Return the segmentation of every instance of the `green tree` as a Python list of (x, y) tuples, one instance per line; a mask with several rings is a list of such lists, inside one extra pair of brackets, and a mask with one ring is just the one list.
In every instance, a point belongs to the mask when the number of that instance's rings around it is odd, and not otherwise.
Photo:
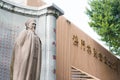
[(86, 12), (90, 19), (89, 25), (101, 36), (101, 40), (105, 41), (107, 45), (108, 45), (111, 52), (117, 55), (120, 55), (120, 0), (90, 0), (89, 3), (90, 8), (88, 10), (88, 7)]

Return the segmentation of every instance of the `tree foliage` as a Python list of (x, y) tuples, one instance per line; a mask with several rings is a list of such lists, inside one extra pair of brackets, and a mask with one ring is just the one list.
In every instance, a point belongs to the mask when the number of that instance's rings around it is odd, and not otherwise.
[(91, 0), (89, 1), (90, 9), (86, 9), (88, 10), (86, 12), (90, 19), (89, 25), (101, 36), (101, 40), (105, 41), (106, 43), (109, 47), (110, 51), (112, 51), (112, 53), (119, 55), (120, 55), (120, 0)]

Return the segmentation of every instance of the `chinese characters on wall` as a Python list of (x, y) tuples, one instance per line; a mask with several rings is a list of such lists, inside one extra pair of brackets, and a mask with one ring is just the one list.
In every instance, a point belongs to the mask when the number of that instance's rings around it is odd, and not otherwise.
[[(72, 37), (73, 43), (73, 45), (79, 48), (83, 51), (84, 51), (88, 54), (92, 56), (101, 62), (108, 66), (112, 69), (116, 71), (117, 69), (117, 62), (116, 62), (110, 61), (112, 60), (103, 53), (101, 52), (103, 51), (101, 51), (95, 47), (94, 47), (91, 45), (86, 41), (80, 38), (79, 39), (77, 35), (73, 35)], [(99, 50), (99, 51), (98, 52), (98, 50)]]

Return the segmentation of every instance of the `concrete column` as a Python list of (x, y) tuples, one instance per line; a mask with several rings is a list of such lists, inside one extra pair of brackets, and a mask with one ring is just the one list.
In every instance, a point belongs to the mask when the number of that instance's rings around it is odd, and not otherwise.
[(46, 73), (45, 80), (56, 80), (56, 21), (57, 19), (60, 15), (57, 14), (61, 12), (56, 11), (58, 12), (55, 11), (58, 9), (53, 8), (55, 9), (51, 8), (48, 8), (48, 12), (46, 16), (46, 27), (45, 25), (46, 31), (46, 35), (45, 33), (46, 37)]
[(46, 60), (47, 58), (46, 62), (47, 66), (46, 64), (47, 69), (46, 78), (45, 80), (56, 80), (56, 74), (55, 76), (56, 66), (56, 58), (55, 60), (56, 54), (56, 32), (55, 34), (56, 26), (56, 17), (53, 15), (47, 15), (47, 19), (46, 32)]

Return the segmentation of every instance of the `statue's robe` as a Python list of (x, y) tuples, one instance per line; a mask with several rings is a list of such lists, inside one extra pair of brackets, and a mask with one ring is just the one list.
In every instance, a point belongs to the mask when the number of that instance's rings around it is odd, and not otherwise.
[(10, 76), (11, 79), (9, 80), (40, 80), (41, 64), (41, 43), (40, 39), (33, 31), (29, 30), (25, 30), (21, 32), (15, 42), (13, 53), (11, 64), (10, 69), (11, 69)]

